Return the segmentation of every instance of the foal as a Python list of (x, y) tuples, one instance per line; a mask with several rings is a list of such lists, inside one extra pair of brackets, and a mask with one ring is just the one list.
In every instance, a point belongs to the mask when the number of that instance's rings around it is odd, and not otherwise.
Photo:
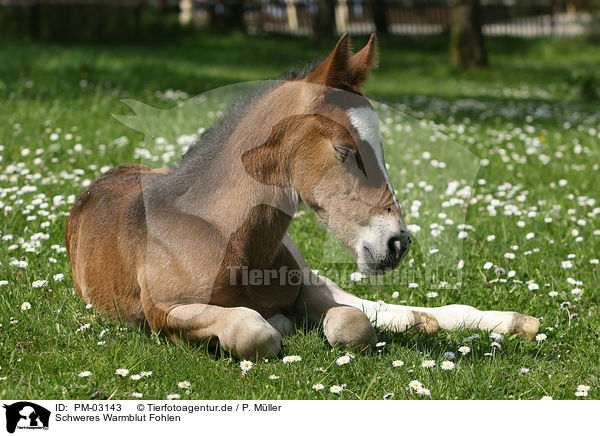
[[(373, 325), (399, 332), (411, 327), (429, 332), (463, 327), (518, 333), (530, 338), (539, 330), (538, 319), (514, 312), (484, 312), (462, 305), (429, 308), (388, 305), (360, 299), (340, 289), (335, 283), (312, 272), (295, 244), (286, 232), (300, 197), (355, 256), (360, 270), (367, 273), (381, 273), (397, 267), (408, 251), (411, 239), (385, 169), (377, 114), (359, 89), (375, 64), (375, 37), (355, 55), (351, 55), (348, 36), (344, 34), (328, 57), (306, 73), (262, 90), (243, 106), (233, 109), (184, 156), (180, 164), (172, 168), (153, 170), (138, 164), (120, 165), (98, 178), (79, 199), (71, 211), (65, 234), (76, 289), (83, 299), (105, 314), (148, 325), (172, 339), (184, 338), (190, 341), (218, 340), (221, 346), (240, 358), (277, 355), (282, 336), (292, 331), (292, 318), (308, 319), (312, 324), (321, 325), (328, 343), (368, 347), (377, 343)], [(268, 271), (257, 279), (253, 271)]]

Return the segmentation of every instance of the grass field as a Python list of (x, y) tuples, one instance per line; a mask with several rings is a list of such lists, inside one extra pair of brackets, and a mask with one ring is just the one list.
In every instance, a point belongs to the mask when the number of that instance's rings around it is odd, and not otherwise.
[[(97, 315), (74, 292), (63, 236), (66, 219), (74, 199), (107, 166), (140, 160), (140, 148), (155, 167), (176, 161), (182, 147), (172, 137), (164, 144), (141, 144), (145, 137), (117, 121), (111, 114), (132, 114), (119, 100), (132, 98), (163, 110), (221, 85), (273, 77), (294, 63), (308, 61), (323, 53), (299, 39), (196, 36), (163, 45), (84, 46), (1, 42), (0, 51), (0, 111), (0, 398), (86, 399), (129, 398), (140, 393), (144, 398), (163, 399), (175, 394), (186, 399), (381, 399), (392, 392), (394, 399), (590, 399), (600, 399), (600, 188), (600, 104), (584, 99), (583, 77), (593, 76), (600, 60), (600, 46), (581, 40), (533, 41), (490, 40), (491, 70), (457, 73), (447, 68), (444, 40), (383, 41), (379, 66), (365, 92), (376, 100), (391, 105), (382, 119), (389, 173), (405, 211), (422, 249), (436, 247), (436, 237), (462, 247), (462, 253), (450, 259), (453, 266), (463, 259), (461, 284), (434, 282), (434, 290), (418, 277), (409, 284), (377, 286), (345, 279), (339, 285), (365, 298), (410, 305), (468, 304), (485, 310), (513, 310), (541, 318), (540, 341), (469, 331), (442, 332), (430, 337), (416, 333), (377, 333), (385, 345), (368, 355), (357, 355), (344, 365), (335, 363), (346, 351), (329, 347), (317, 331), (299, 331), (285, 339), (281, 357), (255, 363), (244, 375), (238, 361), (197, 346), (168, 342), (163, 338)], [(425, 189), (436, 173), (421, 152), (459, 150), (457, 143), (479, 157), (472, 180), (470, 198), (450, 192), (446, 199), (460, 199), (444, 210), (428, 205), (433, 193)], [(312, 266), (333, 277), (356, 269), (355, 265), (331, 265), (324, 261), (322, 245), (326, 233), (309, 212), (295, 220), (290, 231)], [(178, 135), (196, 133), (215, 113), (185, 119), (171, 129)], [(431, 393), (422, 396), (408, 385), (418, 379)], [(455, 354), (453, 370), (441, 369), (449, 351)], [(300, 362), (283, 363), (283, 356), (300, 355)], [(432, 128), (446, 136), (434, 142)], [(421, 367), (424, 360), (435, 360), (435, 367)], [(127, 376), (114, 374), (117, 369), (128, 369)], [(468, 168), (455, 163), (458, 175)], [(463, 345), (471, 349), (464, 355), (457, 350)], [(338, 393), (329, 391), (332, 386), (343, 387)], [(148, 370), (152, 375), (130, 377)], [(470, 186), (466, 177), (460, 186)]]

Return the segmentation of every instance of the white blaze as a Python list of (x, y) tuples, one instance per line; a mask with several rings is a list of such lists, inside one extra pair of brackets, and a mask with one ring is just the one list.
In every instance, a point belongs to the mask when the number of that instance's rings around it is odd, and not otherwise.
[(396, 197), (386, 170), (383, 157), (382, 140), (380, 130), (378, 115), (373, 109), (367, 106), (352, 108), (347, 111), (350, 122), (359, 135), (360, 139), (368, 143), (373, 150), (377, 160), (378, 165), (384, 176), (396, 206), (399, 207)]

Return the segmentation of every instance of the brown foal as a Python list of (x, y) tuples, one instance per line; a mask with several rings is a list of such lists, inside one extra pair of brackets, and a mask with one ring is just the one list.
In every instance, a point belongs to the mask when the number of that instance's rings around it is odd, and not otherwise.
[[(375, 37), (358, 53), (351, 55), (348, 36), (344, 34), (328, 57), (307, 72), (264, 89), (240, 110), (235, 110), (202, 137), (175, 168), (154, 170), (139, 164), (120, 165), (99, 177), (78, 200), (71, 211), (65, 234), (76, 289), (82, 298), (102, 313), (149, 326), (174, 340), (184, 338), (193, 342), (217, 339), (222, 347), (240, 358), (277, 355), (282, 337), (293, 329), (292, 319), (308, 319), (312, 324), (321, 325), (329, 343), (368, 347), (377, 343), (373, 326), (399, 331), (414, 327), (429, 332), (462, 327), (483, 329), (534, 336), (539, 327), (538, 319), (512, 312), (484, 312), (462, 305), (428, 308), (388, 305), (360, 299), (340, 289), (335, 283), (312, 272), (286, 230), (301, 198), (356, 258), (361, 272), (381, 273), (396, 267), (406, 255), (410, 241), (401, 211), (385, 169), (377, 114), (359, 89), (376, 63)], [(271, 279), (254, 280), (253, 271), (275, 272)]]

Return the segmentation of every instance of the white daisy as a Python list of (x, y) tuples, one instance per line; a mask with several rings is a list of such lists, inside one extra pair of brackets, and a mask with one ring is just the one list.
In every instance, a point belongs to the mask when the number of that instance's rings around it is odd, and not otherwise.
[(339, 357), (336, 361), (337, 365), (341, 366), (342, 365), (349, 363), (351, 359), (350, 358), (348, 355), (346, 355)]
[(455, 368), (455, 364), (453, 362), (449, 361), (443, 361), (440, 366), (443, 370), (452, 370)]
[(409, 382), (409, 386), (410, 388), (415, 389), (422, 387), (422, 383), (420, 381), (416, 380), (411, 380), (413, 381)]

